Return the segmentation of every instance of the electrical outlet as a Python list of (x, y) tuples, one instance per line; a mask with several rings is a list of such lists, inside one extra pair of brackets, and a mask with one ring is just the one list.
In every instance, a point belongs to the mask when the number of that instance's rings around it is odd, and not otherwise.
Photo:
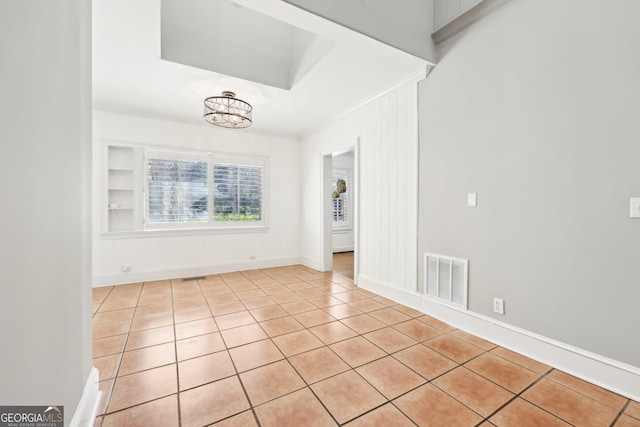
[(252, 260), (256, 260), (257, 258), (257, 256), (256, 255), (253, 255), (249, 256), (249, 259)]
[(496, 313), (504, 315), (504, 300), (499, 298), (494, 298), (493, 303), (493, 311)]
[(130, 272), (132, 269), (132, 267), (130, 266), (122, 266), (121, 269), (122, 272)]

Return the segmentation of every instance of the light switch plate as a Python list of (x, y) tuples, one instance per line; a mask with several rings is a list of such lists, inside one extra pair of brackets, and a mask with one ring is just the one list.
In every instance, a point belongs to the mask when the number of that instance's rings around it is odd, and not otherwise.
[(477, 193), (468, 193), (468, 199), (467, 204), (468, 202), (468, 207), (477, 207)]
[(640, 218), (640, 198), (630, 198), (630, 217), (633, 218)]

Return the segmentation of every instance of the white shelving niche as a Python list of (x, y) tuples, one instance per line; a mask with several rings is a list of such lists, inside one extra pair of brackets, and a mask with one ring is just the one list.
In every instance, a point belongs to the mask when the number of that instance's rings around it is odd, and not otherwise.
[(140, 216), (137, 200), (139, 200), (139, 190), (136, 185), (139, 171), (136, 167), (140, 154), (135, 147), (120, 145), (106, 145), (108, 163), (107, 167), (106, 186), (106, 220), (104, 226), (106, 233), (134, 231)]

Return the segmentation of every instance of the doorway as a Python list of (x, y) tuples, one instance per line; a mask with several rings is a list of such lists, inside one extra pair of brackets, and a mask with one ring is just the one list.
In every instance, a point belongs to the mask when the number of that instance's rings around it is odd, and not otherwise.
[(323, 271), (332, 271), (345, 276), (357, 282), (358, 260), (358, 141), (354, 140), (350, 143), (322, 153), (322, 232), (322, 263)]

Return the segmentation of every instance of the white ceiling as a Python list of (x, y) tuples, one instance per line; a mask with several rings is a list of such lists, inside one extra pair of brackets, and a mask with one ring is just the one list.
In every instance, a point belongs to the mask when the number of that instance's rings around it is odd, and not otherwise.
[[(254, 108), (252, 132), (292, 136), (304, 135), (320, 128), (339, 116), (401, 82), (418, 74), (426, 75), (427, 62), (278, 0), (229, 0), (239, 5), (287, 23), (332, 42), (334, 46), (318, 62), (307, 64), (308, 68), (289, 90), (274, 87), (161, 59), (161, 0), (93, 0), (93, 101), (95, 109), (173, 120), (202, 123), (203, 99), (228, 90), (235, 92), (237, 97), (251, 103)], [(255, 28), (239, 28), (238, 31), (260, 31)], [(225, 18), (214, 15), (212, 22)], [(240, 132), (247, 130), (229, 130)]]

